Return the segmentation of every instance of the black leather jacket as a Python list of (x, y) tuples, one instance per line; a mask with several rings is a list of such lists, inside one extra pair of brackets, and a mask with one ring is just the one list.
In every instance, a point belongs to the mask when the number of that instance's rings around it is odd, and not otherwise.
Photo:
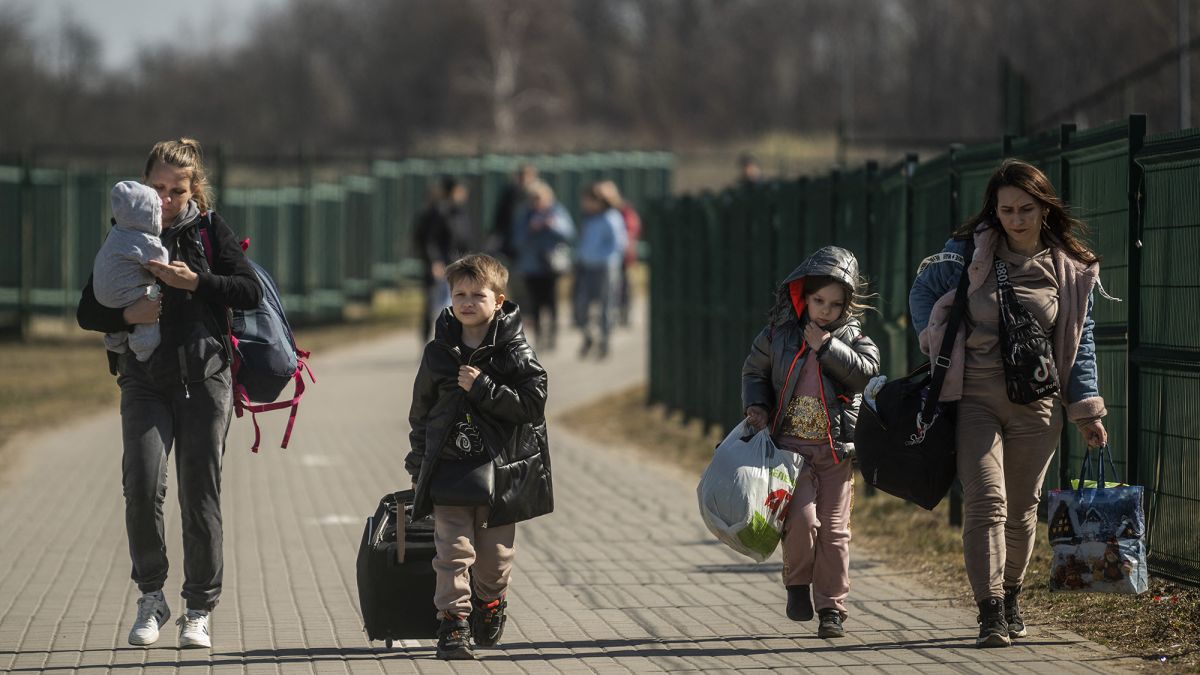
[(550, 513), (553, 509), (551, 470), (544, 411), (547, 394), (547, 376), (524, 337), (517, 304), (506, 301), (483, 342), (472, 354), (468, 363), (482, 370), (469, 393), (458, 386), (458, 369), (466, 364), (460, 350), (462, 326), (447, 307), (437, 319), (434, 340), (427, 344), (415, 382), (409, 419), (411, 451), (405, 459), (405, 468), (414, 478), (414, 520), (432, 512), (429, 484), (448, 432), (464, 410), (471, 413), (495, 465), (495, 488), (488, 526), (499, 526)]
[[(780, 426), (779, 411), (794, 396), (804, 358), (814, 358), (814, 350), (805, 346), (803, 327), (808, 321), (802, 299), (804, 278), (811, 276), (831, 276), (854, 287), (857, 277), (857, 263), (849, 251), (831, 246), (820, 250), (795, 269), (781, 285), (779, 291), (780, 302), (789, 304), (772, 313), (773, 319), (754, 340), (742, 372), (742, 396), (744, 408), (756, 405), (768, 410), (773, 435)], [(853, 450), (854, 431), (863, 390), (870, 379), (878, 374), (880, 357), (877, 346), (864, 334), (857, 319), (844, 318), (827, 327), (833, 337), (815, 354), (818, 361), (823, 389), (823, 400), (835, 456), (839, 461)]]

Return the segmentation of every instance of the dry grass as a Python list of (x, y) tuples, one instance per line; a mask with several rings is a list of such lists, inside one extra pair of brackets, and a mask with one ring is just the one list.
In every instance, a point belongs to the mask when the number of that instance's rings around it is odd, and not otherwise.
[[(1067, 629), (1120, 652), (1144, 659), (1147, 666), (1163, 672), (1200, 672), (1200, 591), (1154, 577), (1150, 581), (1150, 591), (1139, 596), (1048, 592), (1049, 557), (1044, 524), (1039, 524), (1038, 542), (1025, 584), (1023, 612), (1030, 625), (1050, 625)], [(948, 499), (931, 513), (884, 494), (865, 497), (861, 481), (857, 481), (852, 521), (855, 542), (949, 598), (958, 606), (969, 607), (973, 604), (963, 566), (959, 529), (948, 526)], [(659, 405), (646, 405), (646, 388), (640, 385), (567, 413), (560, 419), (573, 429), (594, 439), (643, 450), (654, 457), (698, 471), (706, 465), (723, 434), (704, 430), (698, 422), (683, 424), (680, 417)]]

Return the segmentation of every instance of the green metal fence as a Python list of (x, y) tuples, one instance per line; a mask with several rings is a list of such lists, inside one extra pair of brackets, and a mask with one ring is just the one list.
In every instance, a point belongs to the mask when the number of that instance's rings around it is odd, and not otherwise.
[[(447, 173), (465, 180), (470, 188), (469, 213), (482, 242), (492, 223), (497, 198), (519, 164), (534, 163), (567, 208), (578, 215), (579, 190), (589, 181), (607, 177), (617, 182), (625, 198), (640, 209), (669, 193), (673, 166), (671, 154), (654, 152), (620, 152), (541, 156), (497, 156), (388, 160), (230, 156), (218, 150), (210, 160), (217, 188), (217, 208), (240, 236), (251, 238), (250, 255), (270, 271), (279, 285), (290, 317), (298, 322), (338, 319), (349, 303), (369, 301), (375, 291), (415, 278), (421, 267), (411, 251), (411, 225), (426, 202), (427, 188)], [(116, 153), (117, 159), (34, 157), (0, 164), (0, 240), (7, 244), (0, 247), (0, 331), (24, 330), (35, 316), (54, 316), (72, 324), (80, 290), (89, 276), (93, 258), (109, 228), (108, 191), (116, 180), (137, 179), (141, 161), (136, 154)]]
[[(919, 261), (941, 249), (950, 232), (980, 209), (986, 180), (1004, 157), (1020, 157), (1044, 169), (1072, 210), (1089, 224), (1088, 242), (1103, 258), (1101, 278), (1106, 290), (1124, 302), (1096, 299), (1094, 313), (1101, 388), (1109, 413), (1106, 421), (1118, 469), (1147, 490), (1148, 540), (1154, 572), (1200, 585), (1200, 329), (1200, 129), (1146, 139), (1146, 117), (1138, 116), (1087, 131), (1068, 125), (1026, 137), (1005, 137), (1000, 143), (954, 148), (920, 164), (915, 156), (883, 169), (872, 163), (853, 170), (663, 201), (647, 215), (647, 232), (652, 242), (650, 398), (713, 425), (729, 427), (741, 418), (740, 368), (754, 334), (763, 327), (774, 288), (807, 254), (823, 244), (839, 244), (855, 251), (871, 284), (878, 313), (868, 313), (865, 329), (882, 348), (884, 372), (894, 377), (924, 363), (908, 320), (907, 295)], [(1078, 471), (1084, 444), (1069, 424), (1046, 480), (1046, 488), (1062, 487)]]

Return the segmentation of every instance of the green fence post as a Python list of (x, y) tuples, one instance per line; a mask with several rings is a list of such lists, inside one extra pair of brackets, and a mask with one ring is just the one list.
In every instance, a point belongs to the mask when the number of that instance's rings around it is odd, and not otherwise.
[(1142, 286), (1141, 282), (1143, 197), (1144, 176), (1141, 165), (1135, 159), (1144, 145), (1147, 127), (1147, 116), (1139, 114), (1129, 116), (1128, 180), (1126, 193), (1128, 201), (1128, 291), (1127, 376), (1126, 394), (1128, 403), (1126, 411), (1127, 419), (1126, 450), (1126, 482), (1131, 485), (1139, 484), (1140, 476), (1139, 468), (1142, 421), (1141, 417), (1142, 407), (1141, 368), (1137, 357), (1141, 344)]
[(21, 153), (20, 163), (21, 167), (19, 206), (20, 220), (20, 237), (18, 242), (20, 251), (20, 280), (18, 294), (18, 330), (22, 339), (29, 339), (32, 317), (32, 292), (34, 284), (34, 199), (33, 174), (34, 158), (32, 152)]

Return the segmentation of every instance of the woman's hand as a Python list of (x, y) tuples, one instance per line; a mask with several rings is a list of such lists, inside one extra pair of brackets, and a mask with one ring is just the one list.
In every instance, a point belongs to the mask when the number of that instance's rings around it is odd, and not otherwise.
[(167, 265), (156, 261), (147, 261), (147, 266), (152, 274), (161, 281), (171, 287), (191, 291), (195, 291), (198, 285), (198, 275), (188, 267), (185, 262), (176, 260)]
[(746, 421), (753, 430), (757, 432), (764, 428), (768, 422), (768, 412), (764, 407), (756, 405), (746, 409)]
[(1101, 420), (1097, 419), (1089, 423), (1081, 425), (1078, 427), (1089, 447), (1096, 448), (1107, 444), (1107, 433)]
[(152, 300), (146, 297), (143, 297), (124, 309), (123, 314), (124, 321), (130, 325), (145, 324), (152, 324), (157, 321), (161, 313), (161, 295), (157, 298)]
[(829, 339), (831, 339), (831, 334), (822, 328), (813, 321), (809, 321), (806, 325), (804, 331), (805, 339), (809, 345), (814, 350), (820, 350)]

